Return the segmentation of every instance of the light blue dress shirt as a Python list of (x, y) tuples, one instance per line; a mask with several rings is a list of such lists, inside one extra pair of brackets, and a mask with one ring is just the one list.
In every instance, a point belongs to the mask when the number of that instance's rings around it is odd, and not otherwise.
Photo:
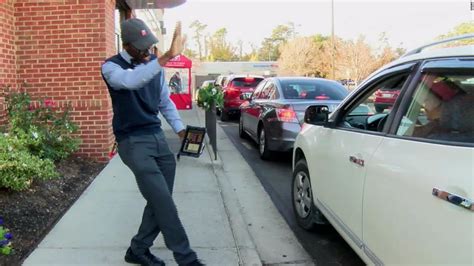
[[(157, 59), (154, 59), (145, 64), (139, 64), (133, 69), (124, 69), (120, 66), (110, 61), (107, 62), (102, 65), (102, 73), (110, 86), (116, 89), (137, 90), (145, 86), (155, 76), (161, 71), (163, 71), (163, 67), (159, 64)], [(174, 103), (170, 98), (170, 92), (163, 75), (161, 75), (161, 88), (159, 110), (168, 123), (173, 129), (176, 134), (185, 128)], [(129, 64), (132, 58), (125, 50), (119, 53)]]

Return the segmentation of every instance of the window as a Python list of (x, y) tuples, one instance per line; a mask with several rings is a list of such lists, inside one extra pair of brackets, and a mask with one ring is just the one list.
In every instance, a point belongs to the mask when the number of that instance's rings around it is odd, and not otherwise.
[(411, 100), (411, 102), (401, 121), (396, 134), (400, 136), (405, 136), (428, 139), (460, 142), (467, 143), (474, 143), (474, 74), (456, 75), (451, 71), (448, 73), (441, 73), (438, 71), (435, 73), (426, 73), (422, 77)]
[(232, 80), (230, 85), (228, 86), (235, 87), (240, 87), (251, 88), (255, 88), (262, 80), (262, 78), (236, 78)]
[(365, 130), (381, 132), (390, 113), (408, 77), (408, 73), (401, 73), (382, 80), (371, 87), (366, 95), (350, 108), (343, 117), (341, 121), (340, 126), (348, 128), (355, 128)]
[(263, 81), (259, 83), (254, 92), (252, 95), (252, 99), (258, 99), (261, 92), (263, 88), (266, 83), (266, 81)]
[(267, 82), (264, 87), (260, 94), (259, 93), (258, 99), (271, 99), (272, 96), (274, 91), (274, 84), (271, 82)]
[(329, 81), (325, 81), (316, 79), (305, 79), (297, 80), (289, 79), (287, 80), (282, 80), (280, 81), (284, 98), (287, 99), (297, 99), (320, 100), (342, 100), (348, 95), (348, 91), (343, 86), (338, 83)]

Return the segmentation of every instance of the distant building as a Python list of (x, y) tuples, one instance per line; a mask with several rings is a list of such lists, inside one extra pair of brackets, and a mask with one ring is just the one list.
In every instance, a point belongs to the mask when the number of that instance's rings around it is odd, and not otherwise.
[(276, 61), (269, 61), (247, 62), (237, 62), (203, 62), (196, 64), (193, 70), (193, 74), (201, 76), (210, 75), (233, 74), (252, 74), (266, 76), (276, 76), (278, 69), (278, 65)]

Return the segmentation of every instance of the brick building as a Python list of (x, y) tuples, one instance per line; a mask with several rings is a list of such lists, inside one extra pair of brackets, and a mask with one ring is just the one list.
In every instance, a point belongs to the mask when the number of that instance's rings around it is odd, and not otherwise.
[(104, 59), (116, 53), (117, 34), (114, 14), (118, 9), (122, 19), (133, 15), (125, 0), (0, 0), (0, 124), (6, 124), (4, 97), (6, 88), (26, 90), (35, 99), (51, 98), (59, 107), (70, 106), (73, 119), (80, 127), (79, 133), (83, 142), (78, 153), (105, 162), (114, 141), (111, 125), (112, 109), (108, 93), (100, 74), (100, 68)]

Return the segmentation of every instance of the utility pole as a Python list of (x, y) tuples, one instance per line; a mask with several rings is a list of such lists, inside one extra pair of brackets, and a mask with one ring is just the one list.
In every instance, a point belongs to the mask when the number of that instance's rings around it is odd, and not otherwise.
[(332, 12), (331, 19), (331, 23), (332, 49), (332, 79), (335, 80), (335, 44), (334, 25), (334, 0), (331, 0), (331, 14)]

